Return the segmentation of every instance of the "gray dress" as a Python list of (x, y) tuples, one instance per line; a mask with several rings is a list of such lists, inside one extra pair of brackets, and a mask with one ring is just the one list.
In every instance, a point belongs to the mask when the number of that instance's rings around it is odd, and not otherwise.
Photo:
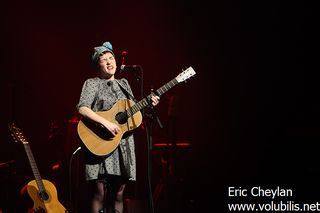
[[(102, 157), (94, 155), (87, 150), (85, 150), (85, 164), (86, 180), (95, 180), (105, 174), (121, 176), (130, 180), (136, 180), (136, 164), (134, 140), (133, 135), (129, 134), (128, 136), (122, 138), (120, 144), (114, 152), (107, 156)], [(84, 82), (79, 102), (77, 108), (84, 106), (91, 108), (94, 112), (108, 110), (119, 100), (133, 97), (132, 91), (126, 79), (114, 80), (108, 80), (95, 77), (97, 78), (89, 78)], [(130, 97), (128, 97), (119, 85), (120, 83), (124, 89), (130, 93)]]

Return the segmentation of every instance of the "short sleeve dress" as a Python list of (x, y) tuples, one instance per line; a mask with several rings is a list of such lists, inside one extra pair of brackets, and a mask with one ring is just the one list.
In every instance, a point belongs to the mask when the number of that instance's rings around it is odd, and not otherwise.
[[(86, 180), (96, 180), (106, 174), (120, 176), (129, 180), (136, 181), (136, 164), (134, 140), (133, 135), (129, 134), (121, 139), (119, 146), (110, 155), (101, 157), (102, 156), (96, 156), (85, 149), (85, 166)], [(91, 108), (94, 112), (109, 110), (118, 100), (125, 99), (129, 99), (134, 96), (127, 80), (123, 78), (119, 80), (109, 80), (96, 77), (94, 78), (90, 78), (85, 81), (83, 85), (82, 90), (77, 108), (84, 106)]]

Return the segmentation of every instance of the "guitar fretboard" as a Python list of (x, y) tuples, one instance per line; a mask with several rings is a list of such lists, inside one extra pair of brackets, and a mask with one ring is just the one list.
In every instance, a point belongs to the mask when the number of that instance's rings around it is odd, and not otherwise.
[[(132, 116), (139, 111), (149, 105), (149, 102), (152, 94), (149, 95), (141, 100), (137, 103), (131, 107), (126, 110), (125, 112), (127, 115), (127, 117), (131, 117)], [(161, 87), (157, 90), (156, 90), (155, 94), (159, 96), (160, 96), (172, 88), (179, 83), (175, 78)]]
[(23, 143), (24, 147), (25, 150), (31, 167), (33, 173), (37, 184), (40, 192), (45, 192), (45, 188), (41, 178), (40, 173), (37, 166), (33, 155), (31, 149), (29, 145), (29, 143)]

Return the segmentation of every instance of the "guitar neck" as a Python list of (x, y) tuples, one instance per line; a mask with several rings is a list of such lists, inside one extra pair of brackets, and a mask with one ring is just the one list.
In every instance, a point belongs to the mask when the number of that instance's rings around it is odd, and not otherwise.
[(40, 192), (45, 192), (45, 188), (41, 177), (40, 174), (39, 170), (37, 166), (33, 155), (29, 143), (23, 143), (30, 165), (35, 179)]
[[(134, 115), (137, 112), (141, 110), (147, 106), (149, 105), (149, 101), (151, 97), (152, 94), (149, 95), (141, 100), (137, 103), (131, 107), (126, 110), (126, 113), (128, 117), (130, 117)], [(156, 90), (155, 94), (159, 96), (159, 97), (172, 88), (179, 83), (176, 79), (175, 77), (174, 79), (173, 79), (158, 89)]]

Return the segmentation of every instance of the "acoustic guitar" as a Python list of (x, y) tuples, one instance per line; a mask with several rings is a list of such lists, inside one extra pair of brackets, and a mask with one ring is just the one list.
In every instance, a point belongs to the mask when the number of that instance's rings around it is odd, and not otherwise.
[(13, 123), (8, 125), (8, 126), (12, 136), (15, 142), (21, 142), (23, 145), (27, 155), (35, 180), (30, 181), (27, 185), (27, 191), (29, 195), (33, 201), (33, 205), (32, 212), (58, 213), (64, 213), (68, 212), (64, 206), (59, 202), (56, 188), (53, 183), (47, 180), (41, 178), (41, 176), (37, 166), (29, 144), (21, 130)]
[[(141, 125), (142, 121), (142, 115), (140, 111), (144, 108), (150, 105), (151, 94), (136, 103), (134, 101), (127, 99), (123, 99), (118, 101), (114, 104), (110, 110), (104, 111), (96, 112), (97, 114), (114, 123), (118, 125), (121, 131), (115, 136), (114, 136), (105, 128), (98, 124), (83, 118), (79, 122), (77, 126), (78, 135), (83, 143), (87, 148), (91, 152), (96, 155), (100, 156), (104, 156), (108, 155), (114, 151), (117, 147), (119, 145), (120, 141), (124, 134), (135, 129)], [(164, 85), (154, 92), (154, 94), (160, 96), (179, 83), (185, 81), (196, 74), (196, 73), (192, 67), (189, 67), (173, 79)]]

